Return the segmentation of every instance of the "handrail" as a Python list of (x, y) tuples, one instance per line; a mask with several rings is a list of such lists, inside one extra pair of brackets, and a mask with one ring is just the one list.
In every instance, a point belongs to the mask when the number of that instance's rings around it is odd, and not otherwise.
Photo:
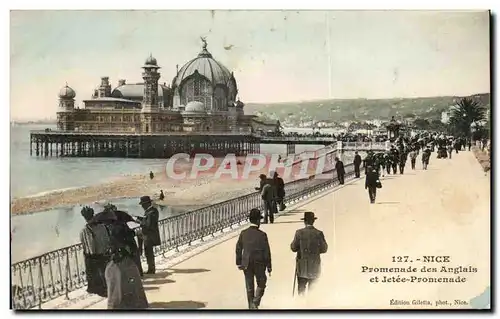
[[(64, 295), (69, 300), (69, 293), (84, 286), (86, 282), (85, 269), (81, 244), (76, 244), (71, 246), (52, 251), (36, 257), (16, 263), (11, 266), (12, 280), (12, 300), (14, 309), (29, 309), (37, 306), (41, 308), (42, 303)], [(164, 254), (185, 245), (189, 245), (193, 242), (215, 234), (235, 225), (240, 224), (246, 220), (248, 212), (253, 208), (263, 209), (263, 204), (258, 191), (253, 193), (205, 207), (183, 214), (166, 218), (159, 221), (161, 244), (155, 248), (155, 255)], [(306, 196), (337, 184), (338, 180), (335, 173), (333, 179), (315, 179), (313, 174), (308, 178), (293, 181), (285, 184), (285, 203), (302, 199)], [(352, 164), (345, 165), (346, 173), (346, 179), (350, 178), (354, 173)], [(331, 168), (323, 173), (334, 172)]]

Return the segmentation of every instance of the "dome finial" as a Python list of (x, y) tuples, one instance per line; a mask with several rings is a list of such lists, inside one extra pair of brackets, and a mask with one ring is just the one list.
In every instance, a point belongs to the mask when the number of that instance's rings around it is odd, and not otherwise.
[(200, 38), (202, 42), (202, 46), (203, 50), (206, 50), (207, 46), (207, 44), (206, 37), (200, 37)]

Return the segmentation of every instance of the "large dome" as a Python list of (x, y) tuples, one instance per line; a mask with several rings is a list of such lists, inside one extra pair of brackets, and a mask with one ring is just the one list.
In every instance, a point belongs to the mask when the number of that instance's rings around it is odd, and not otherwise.
[(177, 75), (172, 82), (172, 87), (179, 87), (185, 79), (195, 74), (196, 71), (210, 82), (214, 87), (219, 84), (227, 86), (233, 77), (230, 71), (223, 65), (212, 57), (206, 48), (206, 43), (205, 43), (202, 50), (197, 57), (188, 62), (178, 71)]
[(75, 98), (76, 94), (75, 91), (66, 84), (60, 91), (58, 95), (60, 99), (71, 99)]

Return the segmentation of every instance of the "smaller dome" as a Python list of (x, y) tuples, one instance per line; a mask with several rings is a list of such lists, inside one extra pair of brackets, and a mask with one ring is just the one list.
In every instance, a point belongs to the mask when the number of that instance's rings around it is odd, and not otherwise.
[(184, 111), (186, 112), (199, 113), (205, 113), (205, 108), (203, 103), (196, 101), (190, 101), (186, 106)]
[(145, 64), (146, 65), (150, 65), (157, 66), (157, 61), (150, 53), (150, 56), (146, 59)]
[(66, 84), (60, 91), (58, 95), (60, 99), (71, 99), (75, 98), (76, 94), (75, 91)]

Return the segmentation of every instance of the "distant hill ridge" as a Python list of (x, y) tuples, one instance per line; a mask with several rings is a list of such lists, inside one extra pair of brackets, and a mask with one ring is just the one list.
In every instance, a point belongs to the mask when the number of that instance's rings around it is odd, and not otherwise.
[[(400, 98), (382, 99), (366, 99), (362, 98), (354, 99), (329, 99), (309, 101), (270, 103), (249, 103), (245, 105), (245, 110), (247, 114), (258, 114), (260, 113), (266, 117), (278, 119), (281, 121), (298, 122), (305, 121), (332, 121), (339, 122), (353, 120), (387, 119), (393, 116), (409, 118), (416, 118), (439, 119), (442, 112), (458, 102), (464, 96), (442, 96), (440, 97)], [(468, 96), (478, 98), (484, 106), (490, 108), (490, 93), (481, 93)]]

